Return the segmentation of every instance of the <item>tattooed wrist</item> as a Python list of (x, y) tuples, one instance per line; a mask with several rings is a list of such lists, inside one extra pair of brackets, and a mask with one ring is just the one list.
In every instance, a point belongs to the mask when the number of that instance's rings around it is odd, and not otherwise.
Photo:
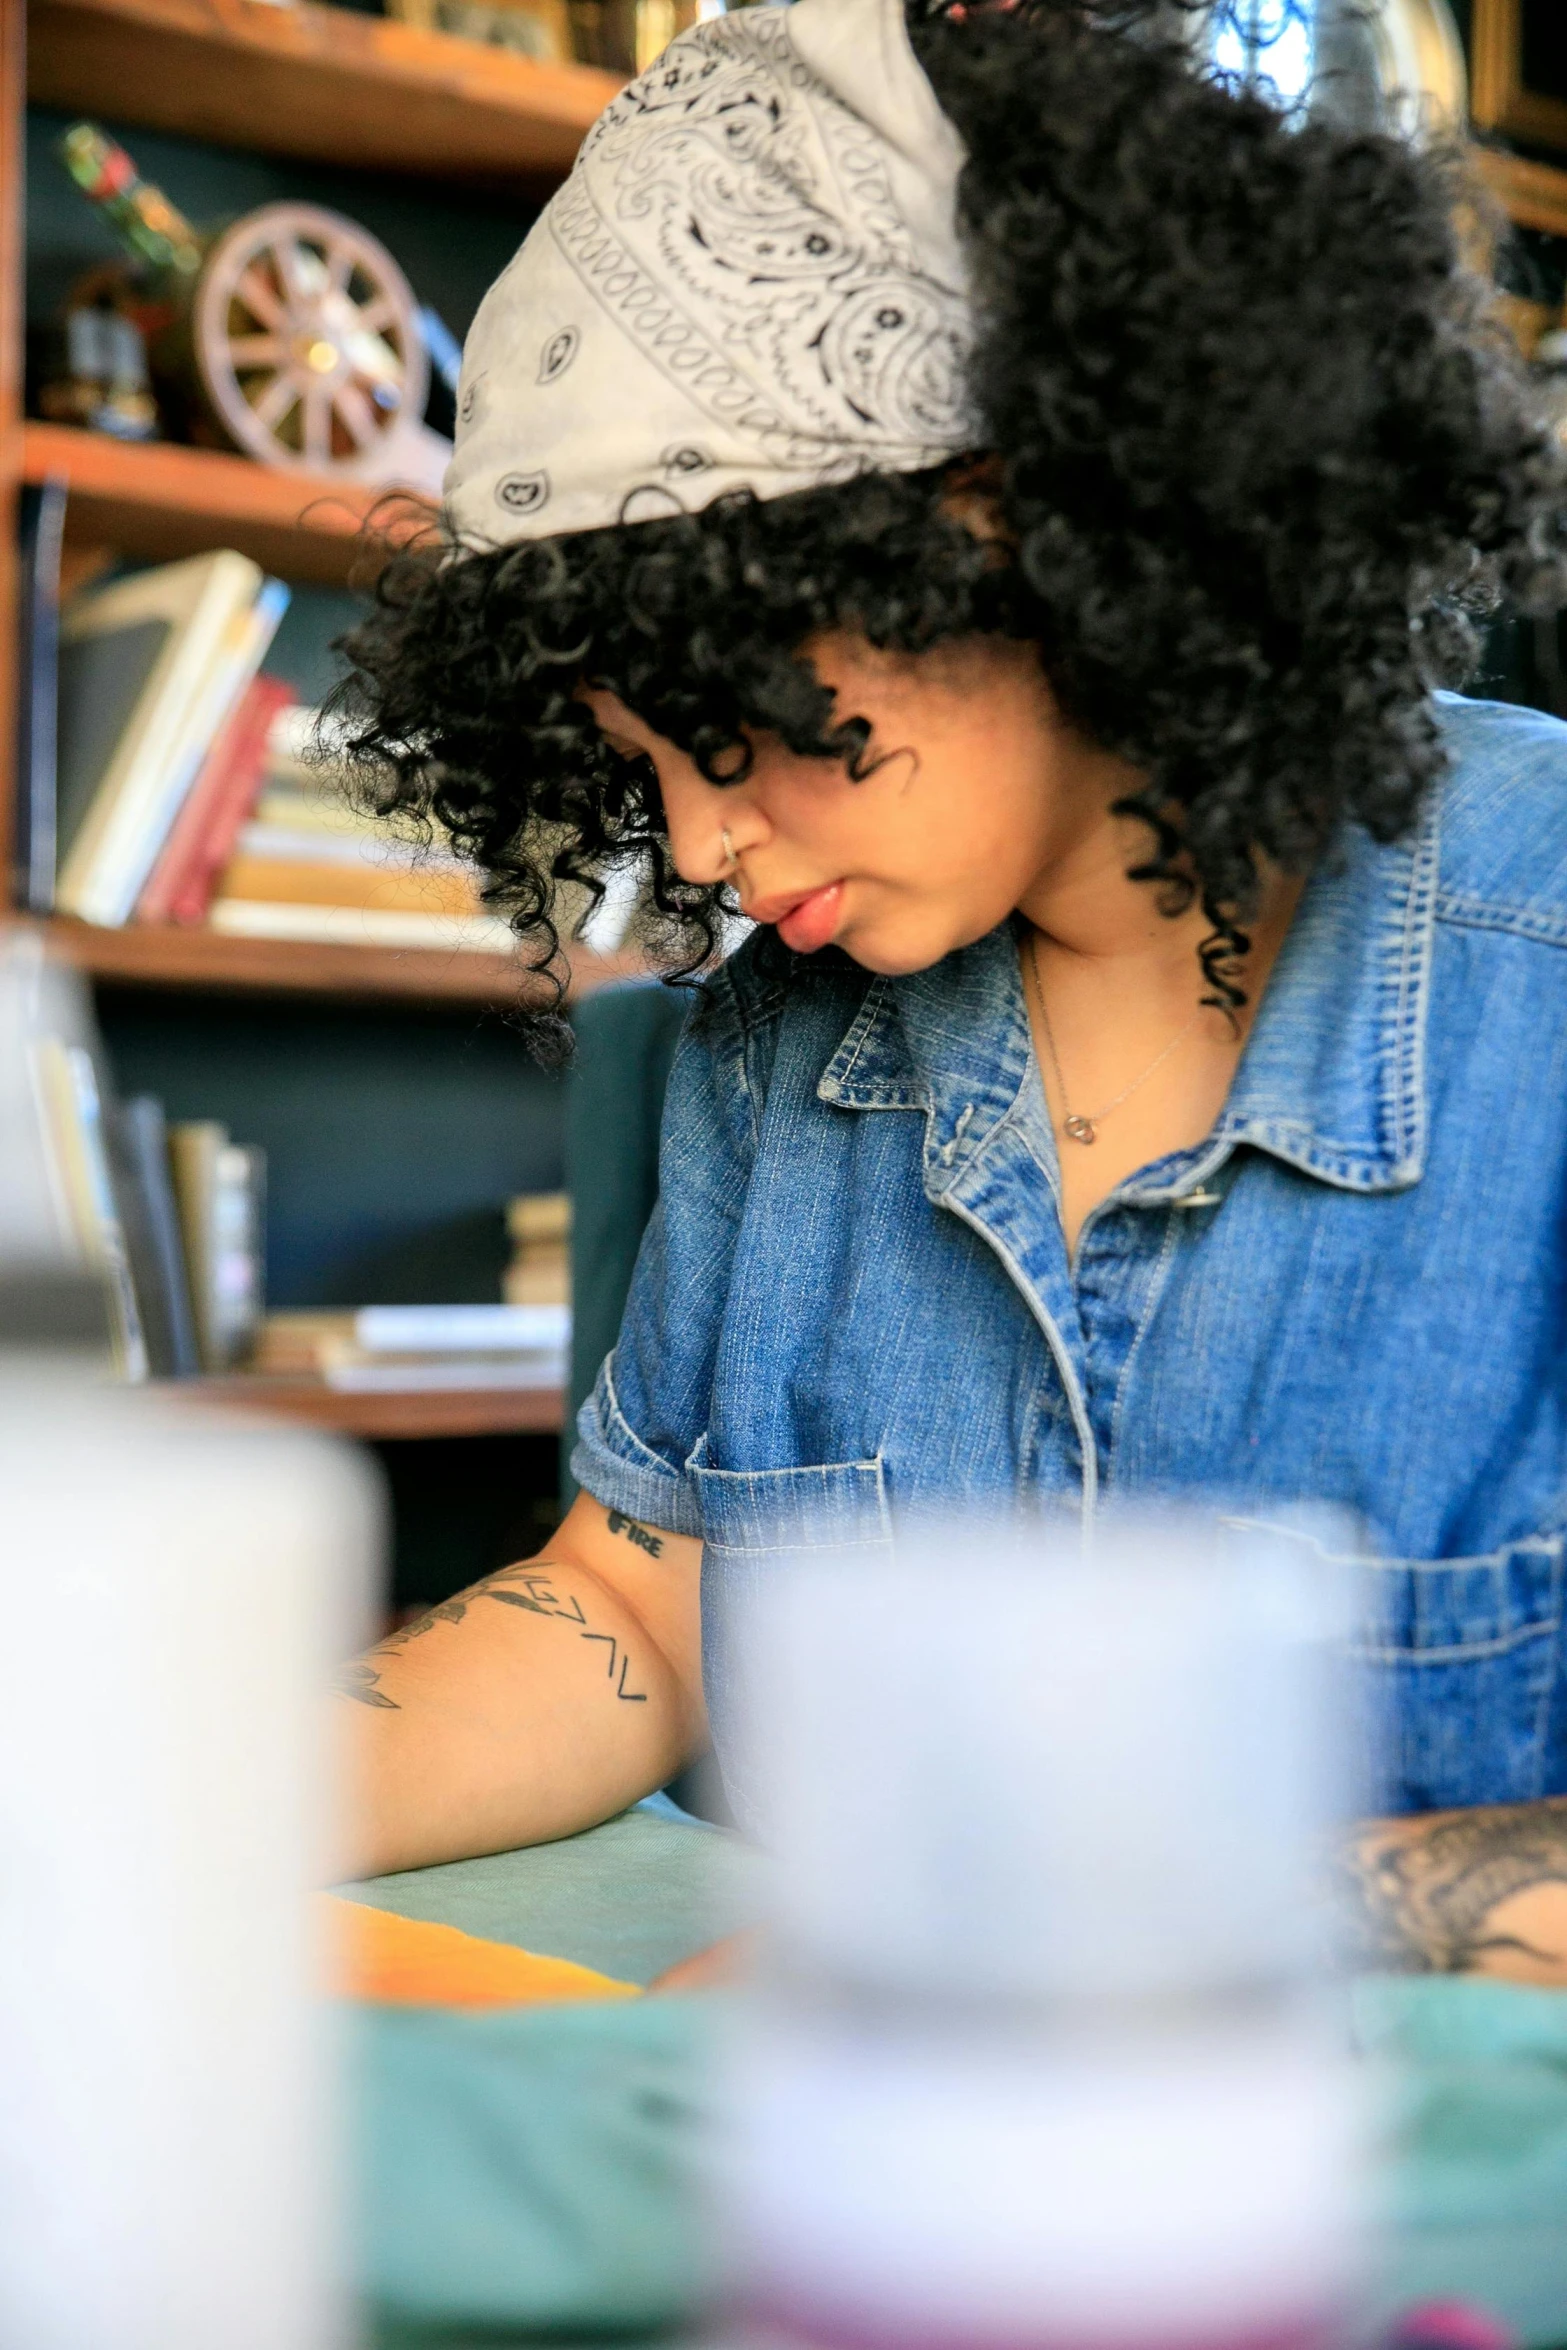
[(607, 1674), (619, 1703), (647, 1703), (647, 1692), (627, 1685), (635, 1677), (629, 1653), (617, 1636), (593, 1630), (577, 1595), (560, 1591), (555, 1575), (545, 1568), (517, 1565), (502, 1569), (384, 1637), (367, 1656), (344, 1667), (336, 1681), (338, 1693), (368, 1706), (400, 1711), (399, 1703), (379, 1686), (384, 1662), (441, 1624), (459, 1625), (473, 1607), (486, 1600), (573, 1627), (583, 1641), (608, 1648)]
[(1503, 1974), (1518, 1979), (1567, 1982), (1567, 1798), (1374, 1822), (1360, 1830), (1342, 1856), (1360, 1963), (1408, 1971)]

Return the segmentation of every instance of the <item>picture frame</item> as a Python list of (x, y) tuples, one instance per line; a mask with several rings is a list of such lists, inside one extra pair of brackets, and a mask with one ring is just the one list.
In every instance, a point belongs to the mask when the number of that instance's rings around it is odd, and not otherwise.
[(1558, 0), (1473, 0), (1471, 32), (1471, 111), (1475, 130), (1567, 156), (1567, 12)]

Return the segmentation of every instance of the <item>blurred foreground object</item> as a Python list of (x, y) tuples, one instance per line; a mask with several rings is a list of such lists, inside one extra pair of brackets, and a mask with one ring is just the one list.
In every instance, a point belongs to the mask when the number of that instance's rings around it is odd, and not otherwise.
[(392, 254), (356, 222), (317, 205), (289, 202), (270, 203), (204, 236), (138, 172), (130, 155), (95, 124), (80, 122), (61, 141), (61, 156), (75, 184), (117, 232), (133, 257), (136, 275), (121, 287), (117, 301), (144, 334), (163, 409), (196, 440), (229, 445), (267, 465), (438, 494), (451, 444), (423, 424), (430, 363), (414, 295)]
[(736, 2070), (732, 2213), (740, 2245), (738, 2344), (753, 2350), (1263, 2350), (1310, 2350), (1350, 2339), (1366, 2259), (1362, 2096), (1323, 1987), (1332, 1941), (1315, 1889), (1317, 1840), (1339, 1807), (1329, 1660), (1342, 1617), (1284, 1544), (1244, 1543), (1221, 1557), (1218, 1530), (1152, 1525), (1102, 1535), (1090, 1563), (1042, 1535), (1031, 1549), (969, 1527), (893, 1570), (790, 1560), (739, 1626), (753, 1700), (749, 1795), (779, 1856), (776, 1953)]
[(1213, 65), (1285, 105), (1353, 130), (1394, 130), (1405, 136), (1461, 135), (1466, 125), (1468, 94), (1464, 48), (1449, 0), (1221, 0), (1196, 14), (1197, 36)]
[(100, 1273), (51, 1221), (47, 1152), (27, 1049), (41, 1014), (60, 1029), (70, 1007), (36, 1000), (66, 984), (9, 954), (0, 966), (0, 1591), (8, 1630), (0, 1665), (0, 2080), (0, 2341), (10, 2350), (330, 2350), (346, 2341), (335, 2224), (334, 2135), (311, 1889), (328, 1875), (337, 1820), (321, 1693), (333, 1663), (365, 1636), (380, 1532), (378, 1498), (354, 1456), (316, 1437), (202, 1415), (104, 1382), (106, 1317)]

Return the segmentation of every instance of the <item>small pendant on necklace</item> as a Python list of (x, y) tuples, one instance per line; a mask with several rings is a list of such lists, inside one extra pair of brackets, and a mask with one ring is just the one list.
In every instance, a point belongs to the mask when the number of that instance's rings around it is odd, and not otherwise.
[(1097, 1141), (1096, 1130), (1093, 1120), (1078, 1114), (1070, 1114), (1064, 1118), (1064, 1132), (1067, 1137), (1081, 1144), (1088, 1145)]

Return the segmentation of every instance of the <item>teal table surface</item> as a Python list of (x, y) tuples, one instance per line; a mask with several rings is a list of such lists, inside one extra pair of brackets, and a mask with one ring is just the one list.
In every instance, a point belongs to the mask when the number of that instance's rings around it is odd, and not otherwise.
[[(467, 2012), (367, 2006), (346, 2016), (356, 2270), (378, 2350), (468, 2350), (521, 2340), (566, 2350), (668, 2343), (700, 2298), (707, 2275), (699, 2176), (709, 2114), (710, 2049), (718, 2001), (664, 1997), (646, 2001)], [(589, 1833), (548, 1846), (339, 1887), (349, 1899), (579, 1963), (641, 1985), (718, 1938), (756, 1923), (762, 1911), (761, 1859), (734, 1837), (687, 1820), (656, 1799)]]
[(757, 1922), (762, 1904), (761, 1857), (737, 1838), (694, 1821), (656, 1799), (582, 1835), (537, 1848), (382, 1877), (339, 1892), (409, 1918), (451, 1924), (471, 1934), (573, 1961), (642, 1985), (709, 1943)]
[[(358, 2272), (379, 2350), (475, 2350), (501, 2343), (632, 2349), (677, 2340), (710, 2289), (712, 2246), (700, 2219), (723, 1998), (713, 1996), (472, 2012), (364, 2007), (346, 2017)], [(1419, 2299), (1461, 2297), (1483, 2303), (1511, 2324), (1526, 2350), (1567, 2346), (1567, 1995), (1467, 1979), (1376, 1977), (1353, 1987), (1353, 2037), (1384, 2080), (1390, 2223), (1375, 2312), (1383, 2318)], [(729, 1836), (641, 1807), (600, 1829), (554, 1846), (344, 1887), (351, 1898), (579, 1962), (642, 1984), (713, 1939), (756, 1921), (763, 1895), (760, 1860)]]

